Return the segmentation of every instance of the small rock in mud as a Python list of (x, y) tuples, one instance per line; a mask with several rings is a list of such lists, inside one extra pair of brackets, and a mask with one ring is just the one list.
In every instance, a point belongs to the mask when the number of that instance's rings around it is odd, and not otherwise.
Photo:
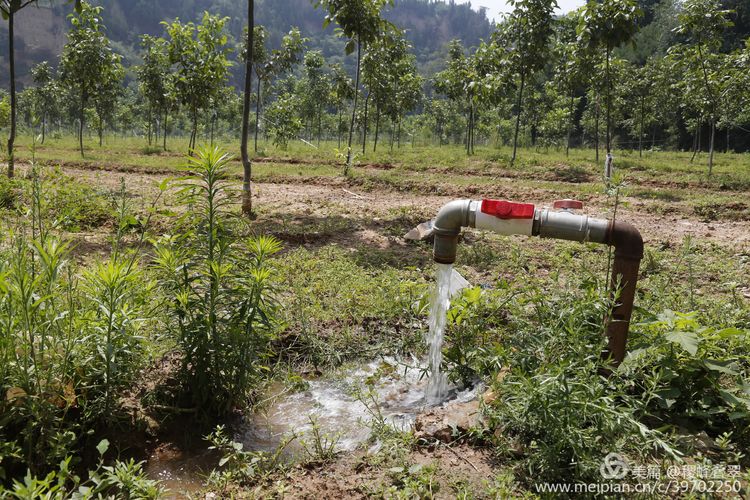
[(442, 407), (433, 409), (417, 417), (415, 422), (416, 438), (421, 439), (435, 439), (447, 443), (454, 441), (458, 436), (483, 424), (479, 401), (474, 400), (466, 403), (457, 403)]

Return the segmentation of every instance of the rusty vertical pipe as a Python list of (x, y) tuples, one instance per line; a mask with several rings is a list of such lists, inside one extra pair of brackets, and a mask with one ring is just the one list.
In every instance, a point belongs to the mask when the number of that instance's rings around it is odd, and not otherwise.
[(608, 227), (606, 244), (614, 246), (615, 252), (610, 288), (612, 296), (616, 301), (607, 323), (608, 346), (603, 356), (610, 358), (616, 364), (621, 363), (625, 356), (629, 327), (632, 314), (640, 263), (643, 257), (644, 246), (642, 237), (637, 229), (629, 223), (623, 222), (611, 222)]

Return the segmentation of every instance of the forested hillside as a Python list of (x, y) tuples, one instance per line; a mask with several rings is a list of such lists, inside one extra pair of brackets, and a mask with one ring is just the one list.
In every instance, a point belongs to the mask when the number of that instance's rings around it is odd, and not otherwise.
[[(98, 0), (91, 3), (105, 6), (103, 18), (115, 50), (124, 56), (127, 67), (139, 63), (139, 43), (141, 34), (163, 35), (162, 22), (178, 18), (183, 21), (198, 21), (204, 11), (230, 17), (227, 29), (235, 40), (239, 38), (246, 16), (242, 3), (225, 0)], [(477, 12), (468, 4), (428, 0), (398, 0), (393, 8), (388, 8), (385, 17), (406, 31), (407, 37), (414, 47), (419, 67), (426, 73), (435, 72), (444, 56), (442, 50), (448, 41), (457, 37), (472, 47), (492, 32), (492, 25), (483, 12)], [(26, 9), (19, 14), (17, 46), (18, 73), (22, 84), (30, 82), (30, 67), (44, 59), (55, 65), (65, 41), (65, 34), (69, 26), (65, 18), (70, 12), (70, 7), (53, 0), (39, 1), (39, 7)], [(256, 0), (256, 23), (268, 27), (270, 47), (279, 46), (282, 37), (293, 26), (299, 27), (305, 37), (309, 37), (308, 47), (322, 50), (325, 57), (340, 58), (343, 64), (343, 42), (336, 37), (333, 28), (322, 29), (324, 13), (315, 9), (310, 0)], [(0, 23), (0, 85), (7, 88), (7, 23)]]

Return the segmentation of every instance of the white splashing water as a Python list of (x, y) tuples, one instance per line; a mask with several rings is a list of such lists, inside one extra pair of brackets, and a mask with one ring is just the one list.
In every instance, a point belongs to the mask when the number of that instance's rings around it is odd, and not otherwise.
[(451, 284), (453, 277), (453, 268), (451, 264), (437, 264), (436, 287), (433, 294), (429, 318), (429, 332), (426, 340), (429, 348), (429, 355), (428, 359), (430, 371), (430, 376), (425, 393), (426, 400), (436, 402), (443, 398), (447, 388), (447, 380), (445, 374), (441, 373), (442, 353), (442, 347), (447, 319), (447, 313), (450, 306), (451, 290)]

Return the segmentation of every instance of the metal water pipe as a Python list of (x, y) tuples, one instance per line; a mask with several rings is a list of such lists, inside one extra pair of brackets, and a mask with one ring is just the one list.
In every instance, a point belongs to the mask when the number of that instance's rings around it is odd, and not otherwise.
[(486, 199), (482, 200), (456, 200), (448, 203), (441, 208), (433, 222), (432, 232), (434, 239), (433, 259), (438, 263), (451, 264), (455, 262), (459, 236), (463, 227), (472, 227), (505, 235), (514, 234), (575, 241), (599, 243), (615, 247), (615, 255), (609, 292), (615, 303), (607, 323), (608, 346), (603, 355), (617, 365), (624, 359), (638, 276), (640, 262), (643, 257), (643, 240), (638, 230), (628, 222), (612, 221), (577, 214), (573, 211), (584, 207), (580, 201), (566, 199), (556, 201), (552, 208), (537, 208), (532, 204)]

